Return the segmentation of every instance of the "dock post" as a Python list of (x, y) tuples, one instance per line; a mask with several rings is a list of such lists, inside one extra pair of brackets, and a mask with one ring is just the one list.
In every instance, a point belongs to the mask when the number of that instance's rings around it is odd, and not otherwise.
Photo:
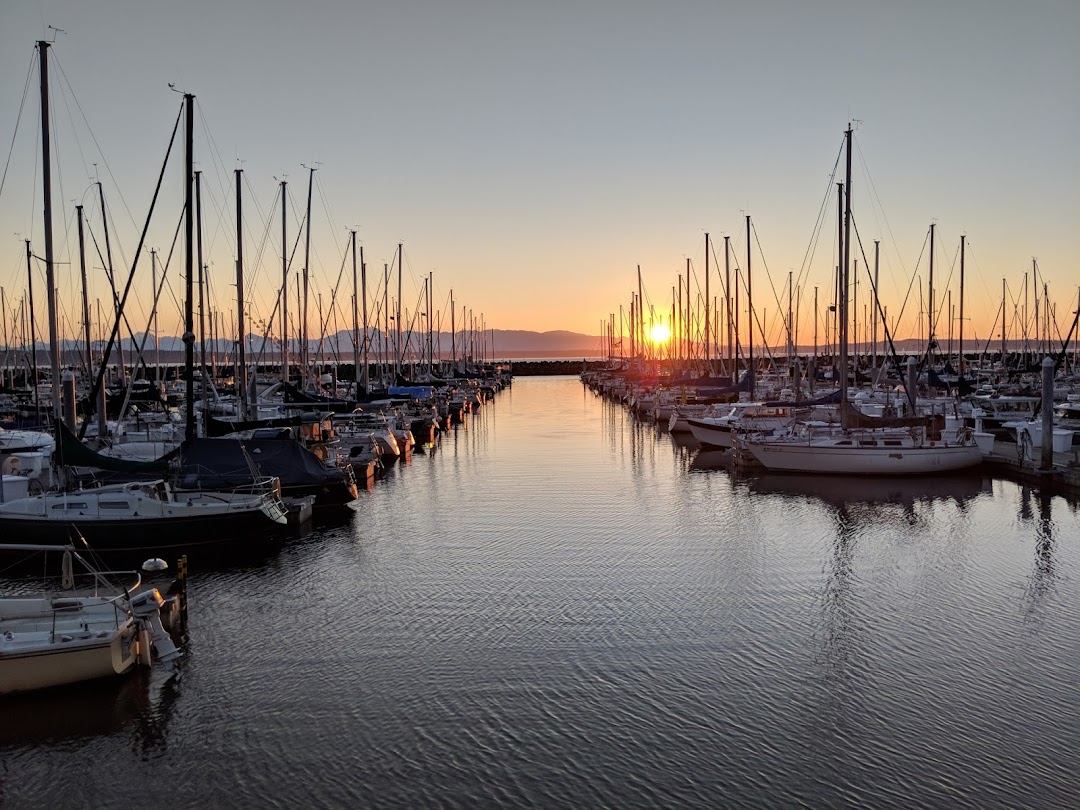
[(910, 416), (916, 416), (917, 386), (917, 377), (916, 360), (914, 356), (908, 356), (906, 362), (906, 379), (905, 384), (908, 403), (910, 410)]
[(178, 594), (180, 602), (180, 631), (185, 634), (187, 630), (188, 609), (187, 598), (187, 586), (188, 564), (187, 554), (183, 554), (177, 564), (177, 572)]
[(1051, 471), (1053, 464), (1053, 393), (1054, 361), (1047, 355), (1042, 362), (1042, 400), (1041, 404), (1042, 432), (1040, 464), (1040, 470)]

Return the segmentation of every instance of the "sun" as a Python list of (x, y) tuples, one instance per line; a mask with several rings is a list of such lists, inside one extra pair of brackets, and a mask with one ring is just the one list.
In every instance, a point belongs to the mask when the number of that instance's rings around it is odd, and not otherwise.
[(671, 335), (669, 327), (665, 324), (660, 322), (655, 322), (650, 329), (649, 336), (652, 341), (657, 344), (661, 344), (666, 342), (670, 339)]

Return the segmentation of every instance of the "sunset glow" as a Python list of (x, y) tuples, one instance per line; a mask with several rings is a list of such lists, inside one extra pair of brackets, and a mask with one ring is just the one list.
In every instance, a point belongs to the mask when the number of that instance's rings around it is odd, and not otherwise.
[(663, 323), (657, 322), (652, 325), (650, 329), (649, 336), (653, 343), (660, 344), (666, 343), (670, 339), (671, 335), (669, 327)]

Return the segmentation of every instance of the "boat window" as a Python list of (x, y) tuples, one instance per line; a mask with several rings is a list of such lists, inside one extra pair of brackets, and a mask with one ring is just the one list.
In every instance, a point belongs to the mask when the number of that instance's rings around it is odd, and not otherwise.
[(836, 443), (837, 446), (851, 446), (852, 442), (849, 440), (841, 440)]
[(119, 510), (121, 509), (126, 510), (130, 508), (128, 501), (99, 501), (99, 508), (109, 510)]
[(859, 439), (859, 446), (876, 446), (876, 441), (872, 439)]
[(898, 447), (902, 446), (902, 442), (899, 440), (884, 440), (884, 446), (889, 447)]
[(82, 510), (87, 508), (87, 504), (84, 502), (65, 502), (67, 503), (57, 504), (50, 507), (54, 510)]

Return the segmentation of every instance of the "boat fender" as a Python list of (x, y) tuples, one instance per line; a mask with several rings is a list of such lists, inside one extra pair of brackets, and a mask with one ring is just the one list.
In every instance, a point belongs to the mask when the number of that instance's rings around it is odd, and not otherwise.
[(935, 447), (936, 443), (933, 439), (929, 443), (930, 447)]

